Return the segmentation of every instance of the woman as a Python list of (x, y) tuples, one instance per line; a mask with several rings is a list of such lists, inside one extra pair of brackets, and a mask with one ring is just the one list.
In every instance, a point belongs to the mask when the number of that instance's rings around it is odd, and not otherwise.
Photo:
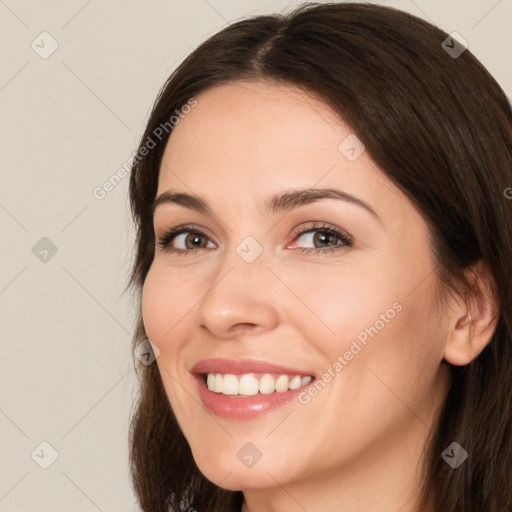
[(506, 192), (512, 184), (512, 113), (504, 92), (464, 45), (426, 22), (392, 8), (356, 3), (304, 5), (287, 16), (259, 16), (234, 23), (204, 42), (172, 73), (155, 103), (132, 168), (129, 197), (137, 226), (136, 255), (131, 281), (140, 299), (140, 316), (133, 348), (149, 338), (157, 360), (138, 365), (142, 391), (132, 420), (131, 453), (133, 483), (143, 510), (236, 511), (494, 512), (512, 510), (512, 347), (511, 343), (512, 211)]

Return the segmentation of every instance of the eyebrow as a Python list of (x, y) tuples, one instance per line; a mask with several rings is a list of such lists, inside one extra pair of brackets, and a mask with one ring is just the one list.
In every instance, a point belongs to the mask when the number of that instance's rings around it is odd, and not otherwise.
[[(344, 201), (358, 206), (366, 210), (370, 213), (378, 220), (382, 222), (380, 217), (370, 205), (361, 199), (342, 191), (328, 188), (330, 189), (302, 189), (289, 191), (274, 195), (265, 203), (265, 211), (269, 213), (277, 213), (326, 199), (335, 199)], [(170, 191), (166, 191), (156, 197), (151, 206), (151, 212), (154, 213), (158, 206), (169, 203), (180, 205), (206, 215), (212, 213), (211, 209), (203, 199), (184, 193), (177, 193)]]

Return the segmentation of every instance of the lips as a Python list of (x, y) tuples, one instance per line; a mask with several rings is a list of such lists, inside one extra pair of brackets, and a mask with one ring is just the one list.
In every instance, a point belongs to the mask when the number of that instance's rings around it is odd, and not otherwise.
[[(289, 404), (315, 378), (313, 373), (307, 370), (289, 367), (259, 360), (251, 360), (245, 359), (233, 360), (216, 358), (199, 361), (191, 369), (199, 396), (203, 404), (210, 412), (222, 417), (237, 420), (247, 420), (255, 418)], [(296, 389), (284, 390), (280, 392), (257, 393), (253, 390), (250, 397), (238, 394), (233, 396), (207, 389), (206, 376), (215, 374), (216, 377), (227, 376), (232, 380), (236, 377), (242, 379), (249, 374), (253, 376), (264, 375), (279, 375), (284, 376), (289, 375), (302, 376), (306, 383)]]
[(199, 361), (194, 365), (190, 371), (196, 374), (203, 374), (212, 373), (240, 375), (250, 373), (267, 373), (305, 376), (316, 376), (309, 370), (298, 368), (286, 367), (281, 365), (259, 360), (241, 359), (234, 360), (230, 359), (214, 358)]

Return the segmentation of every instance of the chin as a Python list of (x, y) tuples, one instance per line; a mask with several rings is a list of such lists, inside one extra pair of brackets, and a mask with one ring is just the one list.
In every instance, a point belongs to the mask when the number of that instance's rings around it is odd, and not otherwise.
[(264, 464), (262, 459), (257, 462), (251, 467), (245, 467), (243, 463), (237, 458), (226, 457), (221, 455), (217, 458), (208, 458), (203, 455), (194, 458), (194, 459), (201, 473), (209, 480), (216, 485), (224, 489), (234, 491), (253, 489), (262, 489), (276, 486), (276, 478), (282, 485), (285, 481), (284, 474), (286, 469), (279, 464), (272, 464), (273, 461), (268, 461)]

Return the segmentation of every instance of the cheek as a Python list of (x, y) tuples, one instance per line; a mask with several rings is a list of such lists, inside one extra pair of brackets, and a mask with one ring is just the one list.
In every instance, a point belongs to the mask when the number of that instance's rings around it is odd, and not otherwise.
[(177, 277), (161, 269), (158, 264), (151, 267), (145, 279), (142, 295), (142, 315), (146, 334), (161, 350), (165, 348), (166, 340), (176, 337), (176, 332), (186, 323), (181, 321), (193, 305), (189, 296), (189, 288), (181, 283)]
[(176, 385), (177, 380), (183, 379), (183, 363), (181, 356), (186, 342), (190, 337), (190, 318), (187, 314), (193, 314), (193, 304), (198, 301), (193, 297), (188, 288), (183, 286), (175, 272), (170, 272), (157, 263), (150, 268), (145, 280), (142, 293), (142, 314), (146, 335), (159, 349), (161, 353), (156, 362), (159, 368), (165, 390), (180, 426), (190, 424), (193, 414), (198, 414), (195, 409), (190, 410), (189, 395), (185, 393), (182, 385)]
[(161, 294), (162, 296), (162, 291), (161, 287), (157, 285), (157, 281), (155, 278), (155, 273), (150, 269), (145, 280), (142, 293), (142, 316), (145, 329), (147, 336), (155, 343), (160, 337), (159, 333), (161, 332), (164, 320), (163, 316)]
[(382, 318), (392, 320), (397, 314), (399, 295), (396, 284), (373, 270), (360, 267), (355, 269), (352, 265), (337, 269), (329, 268), (320, 268), (315, 272), (296, 272), (292, 269), (283, 277), (297, 297), (290, 296), (287, 307), (308, 334), (307, 340), (322, 340), (322, 345), (326, 352), (337, 353), (359, 335), (363, 340), (365, 329), (377, 324), (379, 330), (384, 326)]
[(289, 300), (288, 311), (307, 338), (322, 355), (328, 367), (336, 362), (339, 356), (346, 356), (347, 366), (351, 367), (350, 378), (367, 374), (368, 370), (382, 368), (387, 377), (402, 387), (403, 381), (418, 381), (417, 371), (428, 369), (432, 373), (426, 377), (431, 378), (442, 357), (442, 338), (435, 335), (432, 321), (435, 297), (433, 279), (425, 279), (425, 270), (390, 258), (377, 268), (362, 264), (357, 269), (352, 266), (336, 269), (320, 269), (316, 272), (302, 273), (300, 279), (292, 268), (282, 277), (294, 291), (298, 300)]

